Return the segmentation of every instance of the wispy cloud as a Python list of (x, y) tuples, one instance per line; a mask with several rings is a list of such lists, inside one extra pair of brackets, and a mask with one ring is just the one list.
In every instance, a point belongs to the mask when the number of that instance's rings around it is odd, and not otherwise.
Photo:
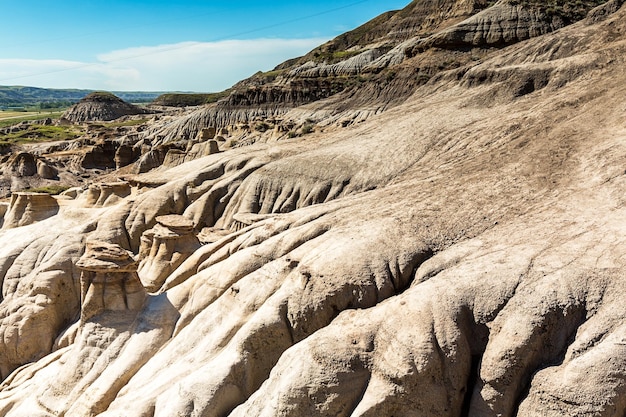
[(55, 88), (77, 88), (119, 90), (151, 90), (218, 91), (226, 88), (260, 70), (268, 70), (284, 60), (301, 55), (329, 39), (323, 38), (310, 39), (273, 39), (229, 40), (209, 43), (197, 42), (188, 42), (148, 47), (136, 47), (99, 54), (93, 62), (85, 62), (58, 60), (0, 59), (0, 85), (28, 85)]
[(95, 85), (99, 88), (104, 87), (110, 82), (117, 79), (136, 80), (141, 76), (133, 67), (115, 67), (101, 63), (89, 63), (77, 61), (57, 60), (11, 59), (0, 59), (0, 84), (25, 85), (55, 88), (93, 88), (87, 86)]

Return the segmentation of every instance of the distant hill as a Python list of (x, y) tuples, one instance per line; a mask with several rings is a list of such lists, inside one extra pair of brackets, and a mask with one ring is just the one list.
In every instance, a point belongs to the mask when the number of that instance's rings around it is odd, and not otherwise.
[(146, 109), (129, 103), (123, 100), (111, 93), (105, 92), (95, 92), (89, 94), (74, 105), (64, 113), (63, 117), (68, 120), (75, 123), (79, 123), (87, 121), (109, 121), (114, 120), (123, 116), (131, 115), (144, 114), (149, 113)]
[[(39, 106), (44, 108), (49, 107), (54, 107), (69, 106), (76, 103), (83, 98), (96, 90), (64, 89), (50, 89), (22, 86), (0, 86), (0, 109), (19, 107)], [(150, 102), (165, 92), (124, 92), (114, 91), (113, 93), (125, 101), (135, 103)]]
[(197, 106), (216, 102), (219, 100), (228, 96), (231, 90), (224, 90), (226, 91), (215, 93), (166, 93), (156, 98), (153, 102), (153, 104), (158, 105), (176, 107)]

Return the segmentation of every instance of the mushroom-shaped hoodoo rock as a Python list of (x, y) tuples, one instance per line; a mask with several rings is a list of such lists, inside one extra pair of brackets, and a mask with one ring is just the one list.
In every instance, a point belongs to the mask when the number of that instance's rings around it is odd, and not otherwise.
[(144, 232), (141, 239), (140, 258), (141, 260), (138, 271), (142, 283), (149, 292), (155, 292), (159, 290), (169, 275), (202, 245), (193, 232), (193, 222), (181, 215), (167, 215), (156, 218), (157, 223), (154, 228)]
[(78, 268), (82, 270), (81, 277), (81, 321), (84, 322), (104, 312), (115, 312), (132, 311), (137, 312), (143, 307), (147, 294), (137, 275), (137, 263), (132, 253), (115, 244), (100, 242), (87, 242), (86, 251), (76, 264)]

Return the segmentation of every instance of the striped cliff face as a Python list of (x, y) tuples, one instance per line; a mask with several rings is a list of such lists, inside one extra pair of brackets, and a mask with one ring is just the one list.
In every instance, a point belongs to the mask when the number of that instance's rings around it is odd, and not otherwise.
[(263, 118), (296, 119), (290, 112), (300, 106), (308, 105), (326, 117), (343, 112), (345, 117), (337, 116), (331, 123), (342, 123), (355, 112), (375, 114), (382, 110), (399, 104), (432, 78), (443, 72), (469, 65), (488, 56), (498, 49), (549, 33), (581, 19), (595, 6), (602, 4), (605, 0), (591, 0), (577, 3), (563, 2), (549, 6), (539, 2), (502, 0), (497, 2), (439, 0), (435, 1), (414, 1), (401, 10), (386, 13), (361, 26), (324, 44), (302, 57), (287, 61), (271, 71), (257, 74), (236, 84), (215, 103), (157, 131), (165, 142), (177, 140), (181, 135), (193, 137), (200, 129), (212, 126), (229, 127)]

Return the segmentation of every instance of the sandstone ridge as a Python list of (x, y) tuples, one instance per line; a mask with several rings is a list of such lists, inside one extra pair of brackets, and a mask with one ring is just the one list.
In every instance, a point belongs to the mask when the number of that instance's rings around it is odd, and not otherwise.
[[(557, 30), (582, 18), (605, 0), (588, 0), (577, 2), (560, 2), (546, 4), (532, 0), (517, 1), (501, 0), (496, 2), (456, 0), (441, 0), (436, 2), (414, 1), (401, 10), (386, 13), (356, 29), (332, 40), (300, 58), (289, 60), (267, 73), (259, 73), (233, 86), (225, 98), (154, 132), (165, 141), (174, 141), (181, 137), (194, 135), (198, 130), (208, 126), (226, 127), (241, 124), (251, 124), (267, 118), (278, 118), (284, 133), (293, 132), (289, 126), (302, 125), (305, 119), (314, 119), (325, 125), (343, 125), (356, 123), (404, 101), (420, 85), (439, 73), (490, 55), (494, 50)], [(266, 135), (250, 135), (252, 141), (265, 141), (274, 139)], [(309, 104), (306, 115), (299, 111), (304, 104)]]

